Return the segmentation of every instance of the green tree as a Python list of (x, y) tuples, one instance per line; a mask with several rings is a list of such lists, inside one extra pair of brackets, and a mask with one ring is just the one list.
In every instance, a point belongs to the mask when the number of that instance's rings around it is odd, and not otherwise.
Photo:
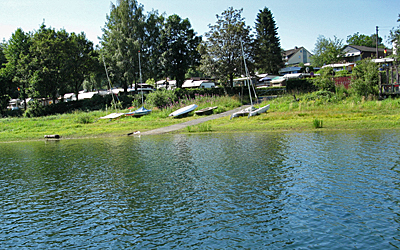
[(214, 76), (220, 79), (223, 87), (228, 89), (233, 87), (233, 81), (234, 77), (244, 74), (244, 71), (240, 71), (243, 67), (243, 61), (241, 43), (243, 44), (247, 64), (250, 66), (253, 61), (252, 56), (252, 45), (251, 47), (252, 40), (250, 34), (251, 27), (245, 25), (244, 17), (241, 16), (243, 9), (237, 10), (230, 7), (220, 15), (216, 15), (217, 21), (215, 25), (209, 25), (210, 31), (206, 33), (207, 40), (198, 48), (202, 56), (201, 63), (201, 68), (207, 75)]
[(10, 98), (9, 92), (10, 92), (9, 88), (10, 88), (12, 81), (12, 77), (6, 67), (7, 60), (5, 56), (4, 51), (6, 47), (6, 43), (0, 43), (0, 114), (3, 114), (3, 112), (6, 108), (9, 102)]
[(6, 45), (5, 40), (2, 44), (0, 41), (0, 69), (4, 67), (5, 67), (5, 65), (7, 62), (6, 55), (5, 57), (4, 50), (5, 52)]
[(206, 77), (204, 73), (200, 70), (199, 71), (199, 67), (195, 67), (197, 68), (190, 68), (187, 72), (186, 71), (185, 78), (202, 77)]
[(376, 34), (372, 34), (370, 37), (372, 42), (372, 46), (370, 46), (376, 48), (376, 43), (378, 42), (378, 48), (385, 48), (385, 46), (386, 45), (382, 44), (383, 40), (382, 38), (378, 36), (378, 41), (376, 39)]
[[(68, 52), (69, 55), (67, 64), (68, 70), (69, 78), (68, 85), (74, 93), (78, 101), (78, 95), (81, 88), (85, 79), (89, 79), (91, 73), (95, 71), (95, 66), (97, 54), (94, 50), (92, 41), (87, 40), (86, 36), (83, 32), (77, 35), (75, 33), (71, 33), (71, 36), (69, 37)], [(61, 95), (66, 94), (64, 93), (60, 93)]]
[(363, 34), (359, 34), (359, 32), (357, 32), (352, 35), (349, 35), (346, 40), (347, 44), (352, 45), (365, 46), (369, 47), (373, 47), (373, 42), (370, 36), (368, 36)]
[(30, 53), (32, 57), (31, 67), (32, 71), (32, 75), (30, 79), (32, 93), (33, 97), (51, 97), (54, 103), (60, 93), (65, 93), (68, 86), (67, 85), (69, 75), (68, 66), (69, 55), (67, 49), (69, 45), (69, 34), (64, 29), (57, 31), (51, 28), (48, 28), (43, 24), (37, 32), (32, 36), (32, 44), (30, 48)]
[(28, 92), (29, 86), (29, 82), (31, 75), (30, 65), (31, 59), (30, 53), (29, 51), (31, 44), (32, 39), (30, 33), (25, 33), (22, 29), (18, 28), (12, 35), (4, 51), (7, 62), (6, 66), (12, 76), (12, 80), (15, 86), (14, 86), (18, 91), (18, 98), (23, 99), (24, 101), (24, 107), (26, 110), (26, 100)]
[[(347, 38), (346, 43), (350, 45), (354, 45), (370, 47), (376, 47), (376, 34), (373, 34), (369, 36), (357, 32), (352, 35), (349, 35)], [(382, 48), (386, 47), (382, 44), (383, 39), (380, 37), (378, 37), (378, 47)]]
[(164, 26), (165, 17), (163, 15), (159, 16), (157, 11), (153, 11), (148, 13), (145, 24), (144, 33), (145, 38), (143, 42), (141, 54), (144, 60), (141, 60), (143, 80), (146, 79), (160, 79), (163, 75), (160, 60), (162, 53), (160, 45), (161, 43), (161, 33)]
[(164, 74), (176, 80), (178, 89), (182, 86), (185, 79), (185, 75), (189, 68), (199, 65), (200, 55), (197, 49), (202, 39), (202, 38), (196, 35), (188, 19), (182, 19), (177, 15), (172, 15), (167, 18), (164, 28), (161, 33), (161, 50), (162, 52), (161, 61)]
[(144, 41), (144, 30), (145, 22), (143, 12), (143, 6), (138, 4), (137, 0), (118, 0), (116, 5), (112, 5), (111, 8), (110, 15), (107, 15), (107, 22), (103, 30), (103, 35), (101, 41), (102, 47), (102, 53), (107, 63), (108, 71), (110, 72), (110, 76), (114, 83), (118, 84), (124, 88), (124, 92), (127, 93), (127, 87), (137, 82), (139, 71), (139, 52)]
[(278, 36), (276, 24), (273, 17), (272, 12), (266, 7), (258, 13), (255, 26), (256, 32), (256, 37), (254, 43), (254, 58), (255, 66), (260, 70), (266, 73), (278, 74), (278, 72), (284, 65), (281, 53), (280, 40)]
[(377, 95), (379, 92), (379, 74), (378, 65), (369, 59), (365, 59), (357, 62), (357, 66), (353, 68), (351, 84), (351, 90), (354, 94), (367, 97), (370, 95)]
[(322, 66), (326, 64), (331, 64), (336, 63), (342, 60), (344, 55), (343, 48), (343, 43), (342, 39), (338, 39), (335, 35), (334, 39), (326, 38), (322, 35), (320, 35), (317, 39), (317, 41), (315, 45), (314, 54), (311, 58), (312, 64), (314, 66), (318, 67)]
[(92, 55), (96, 58), (93, 62), (91, 69), (89, 78), (84, 79), (83, 88), (88, 90), (91, 91), (98, 90), (103, 88), (107, 89), (109, 85), (104, 67), (104, 65), (101, 54), (100, 53), (100, 48), (96, 47)]

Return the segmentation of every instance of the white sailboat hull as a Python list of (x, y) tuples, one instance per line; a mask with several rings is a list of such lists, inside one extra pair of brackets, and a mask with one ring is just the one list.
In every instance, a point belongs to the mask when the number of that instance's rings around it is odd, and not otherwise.
[(174, 117), (178, 116), (188, 113), (192, 111), (198, 107), (196, 104), (192, 104), (192, 105), (187, 106), (177, 110), (171, 113), (169, 116), (176, 116)]
[(249, 116), (254, 116), (265, 112), (269, 109), (270, 105), (271, 104), (269, 104), (265, 106), (257, 109), (253, 111), (252, 110), (249, 114)]
[(265, 112), (269, 109), (270, 105), (270, 104), (267, 105), (257, 109), (253, 108), (255, 107), (250, 107), (234, 113), (231, 115), (230, 119), (241, 116), (245, 116), (247, 115), (248, 117), (257, 115)]

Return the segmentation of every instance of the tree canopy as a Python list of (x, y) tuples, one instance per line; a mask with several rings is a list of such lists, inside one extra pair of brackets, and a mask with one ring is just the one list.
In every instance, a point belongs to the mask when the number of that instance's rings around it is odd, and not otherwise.
[(77, 94), (81, 88), (83, 83), (95, 69), (92, 64), (96, 61), (92, 42), (88, 41), (84, 33), (78, 34), (73, 33), (69, 34), (63, 29), (57, 31), (53, 28), (49, 28), (43, 23), (38, 30), (32, 33), (26, 33), (21, 29), (17, 29), (7, 43), (2, 45), (2, 52), (0, 56), (3, 67), (0, 71), (0, 92), (2, 109), (9, 98), (19, 98), (23, 100), (26, 108), (26, 101), (27, 97), (40, 98), (50, 98), (54, 101), (68, 92), (73, 91)]
[[(29, 80), (31, 75), (31, 71), (29, 65), (31, 61), (30, 58), (30, 47), (32, 43), (31, 35), (29, 33), (25, 33), (22, 29), (18, 28), (9, 40), (5, 50), (5, 57), (7, 58), (7, 62), (6, 66), (10, 72), (12, 72), (13, 76), (12, 80), (18, 90), (19, 94), (19, 98), (26, 100), (29, 87)], [(25, 110), (26, 108), (26, 102), (24, 102)]]
[(126, 93), (129, 86), (137, 82), (139, 70), (139, 53), (144, 40), (144, 30), (145, 22), (143, 12), (143, 6), (138, 4), (136, 0), (118, 0), (116, 5), (112, 4), (111, 8), (110, 15), (107, 15), (107, 22), (103, 30), (103, 35), (101, 39), (102, 53), (105, 59), (111, 79), (116, 83), (120, 85), (124, 88), (124, 92)]
[(343, 56), (344, 56), (343, 47), (343, 39), (338, 39), (335, 35), (333, 39), (329, 38), (325, 38), (322, 34), (317, 39), (315, 46), (314, 53), (314, 54), (311, 58), (311, 59), (313, 66), (322, 66), (328, 64), (336, 63), (342, 60)]
[(235, 76), (244, 75), (243, 61), (241, 43), (243, 44), (246, 59), (249, 66), (253, 63), (252, 52), (252, 42), (250, 34), (251, 28), (245, 24), (244, 18), (241, 16), (243, 9), (237, 10), (230, 7), (220, 15), (216, 15), (217, 21), (215, 25), (209, 25), (210, 31), (205, 35), (207, 39), (200, 48), (200, 51), (202, 55), (201, 64), (202, 62), (201, 69), (208, 75), (219, 78), (224, 87), (233, 88), (233, 80)]
[(185, 80), (185, 75), (189, 68), (195, 67), (199, 64), (200, 56), (199, 52), (197, 50), (202, 38), (196, 35), (188, 19), (182, 19), (177, 15), (172, 15), (167, 18), (164, 28), (161, 33), (161, 45), (160, 47), (162, 52), (161, 59), (162, 67), (165, 75), (168, 76), (177, 81), (177, 87), (180, 88)]
[[(373, 34), (369, 36), (357, 32), (352, 35), (349, 35), (347, 38), (346, 43), (350, 45), (354, 45), (370, 47), (376, 47), (376, 34)], [(380, 37), (378, 37), (378, 47), (380, 47), (384, 48), (384, 46), (382, 43), (383, 39)]]
[(97, 55), (96, 51), (94, 50), (93, 43), (87, 39), (85, 34), (83, 32), (79, 34), (72, 33), (69, 38), (69, 45), (67, 50), (69, 55), (68, 60), (68, 64), (67, 73), (69, 90), (73, 91), (78, 100), (79, 91), (85, 79), (88, 79), (93, 71), (96, 67), (95, 64), (98, 64)]

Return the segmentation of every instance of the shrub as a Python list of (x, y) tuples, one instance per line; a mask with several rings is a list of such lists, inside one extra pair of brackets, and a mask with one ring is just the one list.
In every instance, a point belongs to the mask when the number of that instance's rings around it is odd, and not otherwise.
[(45, 108), (39, 101), (35, 100), (36, 101), (33, 101), (27, 109), (24, 114), (24, 116), (29, 117), (34, 117), (43, 116), (44, 114)]
[(93, 119), (91, 115), (87, 113), (80, 113), (82, 114), (76, 113), (77, 114), (76, 118), (76, 122), (82, 124), (88, 124), (93, 122)]
[(160, 108), (167, 106), (177, 101), (177, 98), (175, 94), (175, 91), (171, 90), (163, 90), (159, 91), (156, 91), (148, 94), (147, 97), (147, 103), (148, 103), (153, 106)]
[(140, 94), (135, 94), (133, 98), (132, 105), (132, 106), (137, 107), (143, 106), (142, 105), (142, 95)]
[(341, 77), (350, 76), (350, 73), (345, 69), (338, 71), (335, 72), (335, 77)]
[(322, 68), (319, 72), (320, 76), (318, 77), (313, 78), (313, 82), (316, 87), (320, 90), (324, 90), (333, 92), (335, 89), (335, 83), (333, 79), (334, 72), (332, 67), (324, 67), (326, 68)]
[(322, 90), (318, 91), (307, 94), (304, 96), (302, 98), (303, 101), (314, 101), (318, 100), (326, 102), (329, 102), (334, 94), (334, 93), (331, 92), (326, 90)]
[(352, 75), (353, 75), (351, 82), (351, 92), (355, 94), (355, 95), (368, 97), (370, 95), (377, 95), (379, 92), (379, 76), (378, 65), (369, 59), (365, 59), (358, 62), (356, 67), (354, 67)]

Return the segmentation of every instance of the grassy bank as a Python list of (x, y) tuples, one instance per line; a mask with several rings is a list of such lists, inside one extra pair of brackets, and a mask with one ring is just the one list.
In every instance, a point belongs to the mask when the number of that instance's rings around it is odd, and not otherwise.
[[(249, 118), (245, 117), (235, 118), (231, 120), (227, 117), (214, 120), (179, 131), (185, 133), (212, 132), (281, 131), (328, 130), (367, 129), (400, 129), (400, 99), (377, 100), (354, 97), (344, 97), (339, 94), (329, 96), (324, 93), (317, 94), (299, 95), (297, 101), (290, 95), (267, 101), (259, 105), (271, 104), (270, 109), (267, 113), (254, 117)], [(168, 117), (168, 114), (182, 106), (195, 102), (201, 108), (212, 106), (218, 106), (217, 112), (222, 112), (236, 107), (240, 105), (238, 98), (218, 97), (204, 97), (200, 96), (195, 99), (184, 101), (163, 109), (153, 108), (153, 112), (149, 115), (138, 118), (130, 117), (123, 117), (112, 120), (104, 120), (99, 118), (115, 111), (73, 112), (75, 113), (35, 118), (6, 118), (0, 119), (0, 141), (13, 141), (42, 139), (45, 134), (59, 134), (64, 138), (74, 138), (124, 135), (136, 131), (145, 131), (187, 121), (198, 118), (192, 115), (179, 119)], [(316, 120), (321, 121), (321, 128), (315, 127)], [(117, 112), (128, 112), (128, 110), (120, 110)]]
[[(175, 124), (198, 118), (192, 115), (178, 119), (167, 116), (173, 111), (182, 107), (195, 103), (198, 105), (198, 109), (214, 106), (218, 106), (215, 112), (223, 112), (240, 106), (241, 104), (238, 98), (232, 97), (205, 96), (199, 95), (193, 99), (187, 98), (161, 109), (156, 107), (146, 106), (146, 108), (152, 108), (151, 114), (141, 117), (122, 117), (112, 120), (99, 118), (114, 112), (126, 113), (132, 111), (128, 109), (120, 110), (97, 111), (87, 112), (78, 111), (68, 114), (54, 115), (43, 117), (39, 117), (29, 118), (25, 117), (13, 118), (4, 118), (0, 119), (0, 141), (10, 141), (33, 140), (43, 139), (45, 135), (59, 134), (64, 138), (77, 138), (90, 137), (113, 136), (119, 136), (138, 131), (146, 131)], [(139, 108), (135, 106), (133, 109)]]
[[(220, 132), (247, 131), (299, 131), (320, 129), (327, 130), (346, 130), (353, 129), (357, 130), (368, 129), (400, 129), (400, 99), (395, 99), (377, 100), (354, 97), (350, 98), (336, 99), (336, 95), (330, 98), (319, 97), (310, 99), (308, 95), (297, 96), (300, 101), (295, 101), (292, 95), (288, 95), (281, 98), (269, 101), (270, 105), (270, 109), (267, 114), (263, 114), (259, 116), (250, 118), (244, 117), (238, 118), (233, 122), (228, 119), (222, 119), (214, 121), (210, 121), (210, 125), (213, 131)], [(321, 128), (315, 126), (315, 120), (322, 121)]]

